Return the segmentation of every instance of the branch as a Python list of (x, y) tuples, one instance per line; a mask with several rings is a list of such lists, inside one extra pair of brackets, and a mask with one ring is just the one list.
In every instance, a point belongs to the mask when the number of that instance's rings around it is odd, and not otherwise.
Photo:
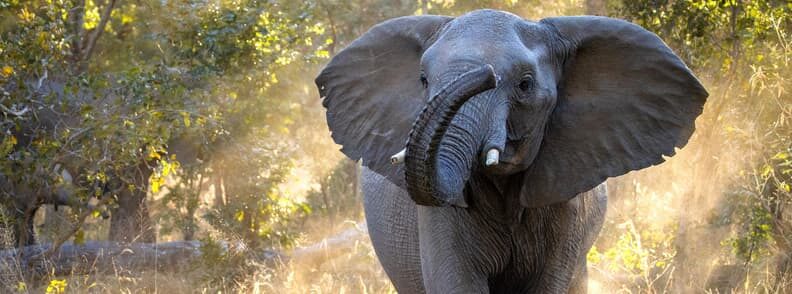
[(85, 46), (83, 46), (82, 61), (87, 61), (91, 56), (94, 50), (97, 41), (102, 34), (105, 29), (104, 29), (110, 18), (113, 9), (116, 3), (116, 0), (109, 0), (109, 3), (105, 7), (100, 19), (100, 23), (98, 25), (91, 33), (86, 42)]
[(81, 245), (73, 244), (63, 245), (61, 249), (46, 258), (39, 258), (49, 252), (54, 252), (52, 244), (27, 246), (23, 248), (0, 251), (0, 274), (6, 274), (4, 268), (11, 273), (24, 273), (26, 280), (38, 280), (48, 275), (57, 276), (96, 272), (111, 272), (119, 268), (130, 271), (140, 271), (149, 269), (166, 270), (178, 272), (190, 268), (189, 264), (200, 257), (201, 242), (191, 241), (159, 243), (137, 243), (127, 244), (105, 241), (91, 241)]
[(67, 17), (68, 29), (70, 31), (71, 39), (71, 59), (74, 64), (78, 63), (82, 54), (81, 41), (80, 43), (83, 33), (84, 16), (85, 6), (85, 0), (77, 0), (74, 7), (70, 9)]
[(18, 117), (21, 117), (29, 111), (30, 111), (30, 108), (26, 107), (20, 110), (16, 110), (16, 108), (17, 107), (13, 107), (14, 109), (10, 109), (5, 106), (1, 104), (0, 105), (0, 110), (1, 110), (6, 113), (11, 114)]

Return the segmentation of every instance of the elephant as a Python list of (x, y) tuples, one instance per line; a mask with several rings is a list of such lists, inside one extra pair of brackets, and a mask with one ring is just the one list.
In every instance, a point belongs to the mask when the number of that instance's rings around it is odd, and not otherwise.
[(534, 22), (501, 10), (476, 10), (457, 17), (429, 15), (399, 17), (377, 24), (334, 56), (315, 79), (332, 137), (347, 157), (362, 161), (361, 180), (366, 221), (376, 255), (397, 291), (407, 293), (585, 293), (587, 287), (586, 256), (604, 221), (607, 199), (606, 179), (661, 163), (689, 141), (708, 94), (691, 70), (659, 37), (637, 25), (622, 20), (596, 16), (568, 16), (547, 18)]

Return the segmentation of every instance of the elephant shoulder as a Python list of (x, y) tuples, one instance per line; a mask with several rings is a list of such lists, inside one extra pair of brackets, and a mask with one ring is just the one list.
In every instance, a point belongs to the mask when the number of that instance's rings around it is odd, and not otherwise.
[(366, 196), (373, 195), (381, 196), (382, 195), (387, 195), (406, 194), (406, 190), (398, 186), (389, 180), (384, 176), (376, 172), (365, 166), (362, 166), (360, 176), (360, 184), (362, 191)]
[(607, 208), (607, 201), (608, 195), (607, 182), (604, 182), (590, 190), (582, 193), (578, 194), (578, 199), (582, 200), (584, 206), (587, 213), (593, 213), (599, 215), (604, 215)]

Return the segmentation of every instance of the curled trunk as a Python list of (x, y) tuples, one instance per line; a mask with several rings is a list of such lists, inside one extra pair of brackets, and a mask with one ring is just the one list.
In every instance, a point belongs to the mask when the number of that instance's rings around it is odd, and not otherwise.
[[(453, 81), (430, 100), (415, 122), (409, 136), (407, 144), (405, 162), (405, 176), (409, 194), (418, 205), (439, 206), (454, 205), (462, 207), (466, 206), (462, 191), (465, 181), (469, 178), (472, 166), (472, 160), (449, 160), (448, 165), (456, 165), (453, 169), (440, 168), (438, 152), (442, 149), (441, 142), (446, 134), (453, 119), (463, 105), (471, 98), (496, 86), (496, 78), (493, 67), (486, 65), (462, 75)], [(475, 150), (464, 150), (455, 157), (471, 157), (475, 159)], [(477, 146), (477, 144), (462, 144), (462, 146)]]

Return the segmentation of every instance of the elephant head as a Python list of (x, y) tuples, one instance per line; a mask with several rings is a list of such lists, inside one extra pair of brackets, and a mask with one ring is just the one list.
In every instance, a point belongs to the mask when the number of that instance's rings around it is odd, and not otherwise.
[[(660, 163), (685, 144), (693, 132), (695, 119), (702, 111), (708, 93), (683, 62), (654, 34), (634, 24), (610, 18), (588, 16), (547, 18), (535, 23), (501, 11), (478, 10), (456, 18), (440, 16), (409, 16), (386, 21), (374, 27), (335, 56), (316, 79), (333, 137), (345, 154), (408, 190), (413, 200), (422, 205), (467, 207), (465, 189), (473, 175), (491, 179), (505, 178), (509, 181), (492, 181), (500, 192), (518, 197), (525, 207), (536, 207), (565, 201), (596, 186), (607, 178)], [(390, 165), (390, 156), (406, 148), (405, 165)]]

